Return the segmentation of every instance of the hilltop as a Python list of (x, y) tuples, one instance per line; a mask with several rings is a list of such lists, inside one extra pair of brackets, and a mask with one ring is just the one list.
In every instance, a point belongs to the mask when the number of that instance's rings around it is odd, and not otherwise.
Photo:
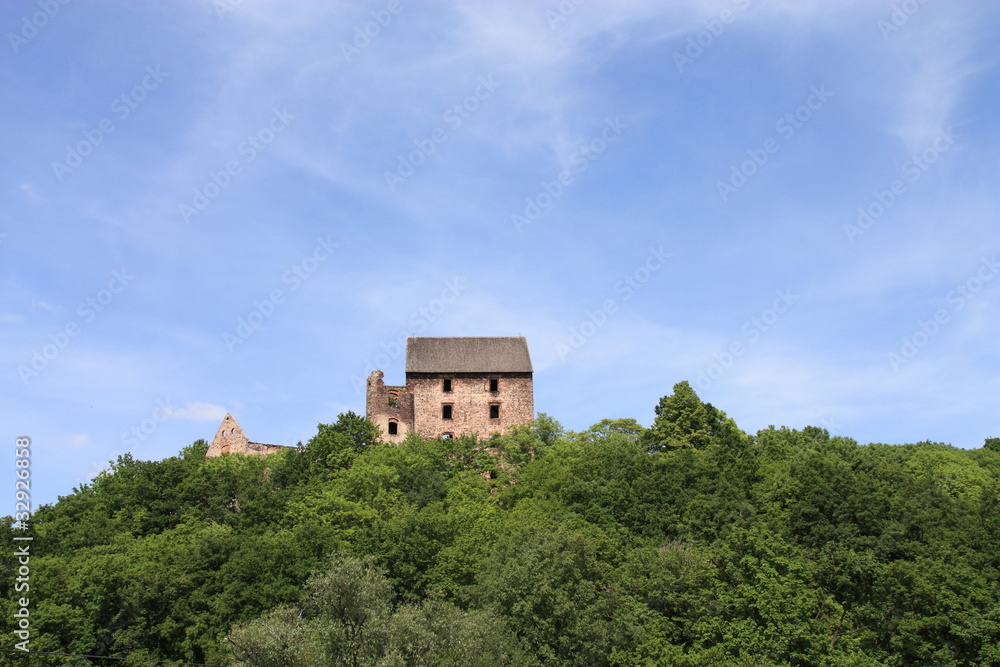
[[(722, 410), (701, 401), (686, 382), (657, 404), (651, 429), (631, 419), (603, 419), (584, 432), (566, 432), (548, 415), (495, 439), (427, 440), (411, 434), (400, 444), (382, 443), (372, 423), (350, 412), (324, 425), (303, 445), (263, 457), (236, 455), (207, 458), (204, 440), (184, 448), (178, 456), (154, 462), (120, 456), (108, 472), (33, 514), (31, 592), (32, 650), (234, 665), (905, 665), (1000, 664), (1000, 441), (990, 439), (981, 450), (964, 450), (933, 442), (863, 445), (815, 427), (744, 433)], [(9, 576), (0, 599), (5, 634), (12, 637), (15, 593)], [(14, 544), (7, 529), (3, 564), (15, 571)]]

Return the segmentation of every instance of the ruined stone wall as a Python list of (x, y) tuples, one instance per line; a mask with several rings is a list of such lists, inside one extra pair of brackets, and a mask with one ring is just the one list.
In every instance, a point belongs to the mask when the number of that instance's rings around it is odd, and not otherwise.
[(207, 457), (216, 457), (232, 451), (244, 451), (249, 443), (249, 440), (243, 430), (231, 414), (227, 414), (223, 420), (206, 454)]
[(294, 446), (277, 445), (253, 442), (252, 441), (247, 443), (247, 444), (243, 451), (237, 453), (252, 454), (257, 454), (264, 455), (273, 453), (285, 449), (294, 449)]
[[(382, 371), (374, 370), (367, 380), (366, 407), (366, 417), (382, 431), (382, 441), (400, 443), (414, 427), (414, 402), (412, 394), (406, 386), (388, 386), (384, 384)], [(390, 425), (395, 422), (397, 433), (394, 435), (390, 433)]]
[[(532, 373), (503, 373), (483, 374), (461, 373), (442, 374), (407, 373), (407, 386), (413, 398), (414, 429), (424, 437), (434, 438), (450, 432), (456, 437), (476, 433), (482, 438), (494, 433), (505, 433), (516, 425), (530, 424), (534, 418)], [(451, 419), (444, 418), (442, 407), (447, 404), (451, 406)], [(499, 417), (490, 418), (490, 404), (498, 406)], [(490, 391), (490, 378), (498, 379), (497, 392)], [(451, 392), (444, 391), (444, 379), (451, 379)]]
[(206, 453), (206, 457), (216, 457), (227, 454), (267, 455), (281, 450), (294, 447), (282, 445), (276, 445), (246, 441), (242, 441), (226, 442), (224, 438), (223, 440), (218, 442), (214, 441)]
[(217, 457), (227, 453), (238, 454), (255, 454), (260, 455), (269, 454), (285, 448), (285, 446), (251, 442), (236, 420), (228, 413), (223, 420), (207, 452), (205, 457)]

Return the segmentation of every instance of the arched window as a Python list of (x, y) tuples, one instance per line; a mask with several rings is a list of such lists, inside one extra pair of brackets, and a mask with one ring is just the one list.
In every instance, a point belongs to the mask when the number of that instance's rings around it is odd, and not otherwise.
[(398, 423), (392, 419), (388, 424), (388, 435), (398, 435)]
[(454, 435), (450, 432), (443, 432), (441, 436), (442, 439), (453, 439)]

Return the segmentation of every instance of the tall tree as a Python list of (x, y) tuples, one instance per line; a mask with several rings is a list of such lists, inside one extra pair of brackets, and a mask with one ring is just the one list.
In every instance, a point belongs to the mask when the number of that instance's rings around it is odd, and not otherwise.
[(704, 449), (714, 442), (730, 441), (739, 437), (740, 433), (734, 422), (711, 404), (702, 402), (686, 380), (674, 385), (672, 395), (662, 397), (655, 409), (656, 418), (646, 437), (650, 451), (664, 451), (683, 448)]

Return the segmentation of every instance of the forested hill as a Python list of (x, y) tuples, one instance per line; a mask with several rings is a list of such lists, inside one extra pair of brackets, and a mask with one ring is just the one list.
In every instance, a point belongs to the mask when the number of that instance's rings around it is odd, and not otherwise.
[[(350, 412), (318, 430), (305, 446), (264, 457), (225, 456), (206, 460), (203, 440), (158, 463), (120, 457), (110, 471), (34, 514), (30, 585), (32, 650), (254, 666), (397, 665), (998, 665), (1000, 655), (1000, 441), (990, 439), (981, 450), (960, 450), (944, 444), (862, 445), (816, 427), (768, 429), (749, 436), (682, 382), (656, 406), (654, 425), (647, 430), (631, 419), (603, 420), (585, 432), (565, 433), (553, 419), (540, 415), (534, 427), (488, 441), (407, 439), (401, 446), (379, 444), (368, 422)], [(8, 574), (0, 597), (6, 649), (13, 644), (14, 581)], [(121, 664), (97, 660), (4, 654), (4, 664)], [(13, 532), (4, 530), (4, 571), (15, 572)]]

